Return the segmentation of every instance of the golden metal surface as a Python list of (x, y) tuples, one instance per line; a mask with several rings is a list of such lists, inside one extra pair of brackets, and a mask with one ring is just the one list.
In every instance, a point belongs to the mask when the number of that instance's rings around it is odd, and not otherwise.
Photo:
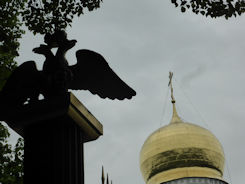
[(173, 169), (157, 174), (150, 179), (147, 184), (160, 184), (161, 182), (165, 182), (177, 179), (189, 177), (204, 177), (213, 178), (221, 180), (223, 180), (221, 176), (219, 177), (218, 177), (220, 173), (217, 171), (213, 169), (201, 167), (184, 167), (186, 168), (181, 168)]
[(224, 153), (221, 145), (215, 136), (208, 130), (199, 126), (189, 123), (184, 123), (178, 116), (173, 102), (173, 117), (170, 124), (157, 130), (148, 137), (143, 146), (140, 155), (140, 165), (142, 174), (146, 183), (149, 184), (157, 184), (171, 180), (186, 177), (205, 177), (221, 179), (223, 174), (224, 162)]
[(175, 99), (173, 93), (172, 81), (173, 73), (170, 71), (169, 76), (170, 81), (168, 85), (171, 89), (171, 96), (173, 107), (173, 114), (169, 125), (160, 128), (150, 135), (145, 142), (141, 150), (140, 157), (140, 168), (145, 181), (148, 184), (158, 184), (177, 179), (188, 177), (201, 177), (214, 178), (222, 180), (224, 165), (224, 155), (222, 146), (214, 135), (208, 130), (197, 125), (189, 123), (184, 123), (178, 115), (175, 105)]
[(172, 118), (170, 122), (171, 123), (183, 123), (183, 122), (179, 116), (178, 115), (177, 110), (176, 112), (175, 102), (171, 104), (173, 104), (173, 113)]
[(70, 97), (70, 104), (68, 110), (68, 115), (78, 124), (81, 129), (85, 134), (84, 141), (86, 142), (90, 141), (95, 140), (100, 136), (103, 135), (103, 126), (87, 109), (71, 92)]

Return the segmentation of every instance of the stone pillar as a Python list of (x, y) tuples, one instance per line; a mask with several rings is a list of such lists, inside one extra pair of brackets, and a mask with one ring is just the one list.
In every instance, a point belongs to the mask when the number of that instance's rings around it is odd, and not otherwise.
[(103, 128), (100, 123), (73, 94), (69, 93), (67, 95), (58, 97), (56, 99), (39, 101), (37, 104), (28, 105), (21, 109), (15, 109), (14, 114), (16, 115), (8, 118), (7, 123), (18, 133), (23, 136), (25, 141), (24, 154), (24, 184), (84, 184), (84, 173), (83, 144), (96, 139), (103, 134)]

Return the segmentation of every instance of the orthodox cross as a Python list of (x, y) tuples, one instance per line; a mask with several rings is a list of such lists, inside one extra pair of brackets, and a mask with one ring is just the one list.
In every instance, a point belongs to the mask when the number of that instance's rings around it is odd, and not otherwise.
[(169, 74), (169, 80), (168, 87), (169, 85), (171, 89), (171, 93), (172, 103), (175, 103), (175, 100), (173, 95), (173, 91), (172, 82), (173, 72), (170, 71)]

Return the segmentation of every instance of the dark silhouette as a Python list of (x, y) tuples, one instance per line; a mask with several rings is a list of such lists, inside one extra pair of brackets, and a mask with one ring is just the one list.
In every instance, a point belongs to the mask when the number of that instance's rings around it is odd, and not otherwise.
[(13, 105), (17, 105), (19, 106), (26, 102), (33, 102), (39, 99), (38, 98), (38, 97), (41, 92), (41, 88), (42, 84), (44, 84), (45, 79), (41, 72), (37, 71), (35, 62), (33, 61), (27, 61), (16, 68), (10, 76), (2, 90), (0, 94), (0, 98), (1, 108), (5, 105), (9, 106)]
[[(29, 61), (22, 64), (14, 70), (0, 94), (0, 99), (2, 104), (22, 105), (25, 103), (34, 103), (38, 101), (38, 97), (41, 93), (45, 99), (51, 98), (58, 95), (62, 95), (68, 92), (68, 89), (83, 90), (89, 90), (91, 93), (96, 94), (103, 98), (117, 99), (122, 100), (126, 98), (130, 99), (137, 93), (118, 77), (109, 66), (105, 59), (99, 54), (93, 51), (83, 49), (76, 52), (77, 64), (69, 66), (65, 55), (68, 50), (75, 46), (77, 40), (68, 40), (65, 31), (56, 31), (53, 35), (47, 34), (45, 37), (45, 41), (46, 45), (42, 44), (37, 48), (33, 48), (33, 52), (44, 55), (46, 59), (43, 65), (43, 71), (38, 71), (34, 61)], [(51, 49), (57, 47), (58, 47), (57, 51), (55, 55), (52, 53)]]
[(106, 98), (123, 100), (125, 98), (129, 99), (137, 93), (120, 79), (109, 66), (105, 59), (99, 54), (95, 52), (88, 50), (78, 50), (76, 53), (77, 60), (77, 64), (69, 67), (71, 70), (73, 75), (73, 79), (68, 85), (70, 89), (79, 89), (88, 90), (94, 94), (98, 94), (102, 98)]
[(188, 10), (192, 10), (192, 12), (196, 14), (200, 14), (207, 17), (209, 16), (212, 18), (224, 17), (227, 19), (234, 17), (239, 16), (245, 12), (245, 1), (243, 0), (214, 0), (171, 0), (171, 4), (172, 2), (176, 7), (180, 7), (181, 11), (181, 12), (185, 13)]

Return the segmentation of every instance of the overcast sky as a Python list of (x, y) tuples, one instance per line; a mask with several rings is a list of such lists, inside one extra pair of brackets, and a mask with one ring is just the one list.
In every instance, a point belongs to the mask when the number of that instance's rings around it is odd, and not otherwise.
[[(139, 167), (139, 155), (141, 147), (148, 136), (155, 130), (169, 123), (172, 111), (168, 86), (168, 71), (174, 71), (173, 83), (178, 112), (184, 120), (209, 129), (219, 140), (223, 146), (226, 158), (225, 180), (231, 184), (244, 184), (245, 162), (244, 158), (245, 152), (244, 142), (245, 116), (245, 88), (244, 84), (245, 78), (244, 70), (245, 66), (245, 43), (244, 38), (245, 16), (231, 19), (227, 21), (223, 18), (215, 19), (207, 18), (190, 13), (183, 14), (171, 4), (169, 0), (104, 0), (100, 9), (92, 12), (87, 12), (79, 18), (74, 20), (72, 28), (67, 29), (69, 39), (77, 39), (77, 46), (66, 55), (71, 64), (76, 63), (75, 54), (76, 50), (86, 48), (98, 52), (104, 56), (113, 70), (127, 83), (137, 91), (137, 96), (130, 100), (119, 101), (103, 100), (87, 91), (78, 91), (74, 92), (79, 99), (104, 126), (104, 135), (97, 140), (85, 145), (85, 183), (90, 184), (96, 184), (100, 183), (102, 164), (115, 184), (144, 184)], [(21, 41), (20, 57), (18, 59), (19, 64), (29, 60), (35, 60), (40, 69), (45, 58), (32, 53), (32, 49), (43, 42), (43, 36), (34, 36), (28, 31)], [(18, 137), (13, 133), (12, 140)]]

